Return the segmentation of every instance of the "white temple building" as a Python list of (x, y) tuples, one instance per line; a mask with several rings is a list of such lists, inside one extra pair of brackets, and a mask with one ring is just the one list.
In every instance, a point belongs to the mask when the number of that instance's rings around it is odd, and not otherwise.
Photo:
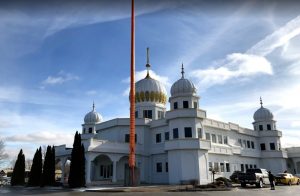
[[(216, 178), (220, 176), (229, 177), (235, 170), (244, 171), (249, 168), (265, 168), (275, 174), (286, 170), (292, 173), (300, 173), (300, 147), (282, 149), (281, 142), (282, 132), (277, 129), (276, 121), (271, 111), (263, 106), (262, 100), (253, 117), (253, 129), (244, 128), (235, 123), (222, 122), (208, 118), (205, 110), (201, 109), (200, 98), (193, 83), (185, 77), (184, 69), (182, 65), (181, 77), (172, 85), (169, 100), (164, 85), (159, 81), (152, 78), (148, 71), (144, 79), (136, 82), (136, 164), (140, 171), (140, 179), (141, 183), (164, 184), (179, 184), (191, 180), (198, 180), (201, 185), (212, 181), (212, 170), (217, 171)], [(103, 122), (102, 118), (93, 105), (92, 111), (86, 114), (82, 128), (82, 142), (85, 146), (86, 170), (86, 180), (87, 184), (106, 182), (123, 183), (125, 166), (128, 162), (129, 144), (129, 118), (118, 118)], [(71, 150), (64, 145), (56, 146), (56, 157), (62, 165), (62, 171), (64, 174), (64, 165), (71, 155)], [(166, 110), (167, 100), (171, 110)], [(147, 68), (151, 67), (148, 60)]]

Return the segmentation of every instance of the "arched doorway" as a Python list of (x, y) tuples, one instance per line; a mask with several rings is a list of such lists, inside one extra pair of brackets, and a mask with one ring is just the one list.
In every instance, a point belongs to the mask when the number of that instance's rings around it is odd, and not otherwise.
[(97, 181), (112, 180), (113, 172), (113, 163), (111, 159), (106, 155), (98, 155), (92, 162), (92, 170), (91, 177), (92, 181)]
[(124, 182), (125, 174), (125, 166), (128, 165), (128, 158), (130, 157), (126, 156), (122, 156), (124, 157), (121, 157), (117, 163), (117, 181), (120, 182)]
[(61, 158), (56, 159), (55, 164), (55, 180), (58, 181), (59, 181), (64, 184), (64, 183), (68, 183), (68, 179), (70, 171), (70, 164), (71, 162), (69, 157), (65, 158)]

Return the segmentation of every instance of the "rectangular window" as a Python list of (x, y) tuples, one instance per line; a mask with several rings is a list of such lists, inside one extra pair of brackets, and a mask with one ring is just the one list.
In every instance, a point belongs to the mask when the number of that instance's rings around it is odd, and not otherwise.
[(156, 143), (161, 143), (161, 133), (157, 133), (159, 134), (156, 134)]
[(213, 167), (213, 166), (212, 162), (209, 162), (209, 171), (212, 171)]
[(168, 174), (168, 162), (166, 162), (165, 165), (165, 170)]
[(244, 172), (244, 164), (241, 164), (241, 171)]
[(255, 146), (253, 141), (251, 141), (251, 145), (252, 149), (255, 149)]
[(135, 111), (135, 118), (138, 118), (138, 111)]
[[(130, 134), (125, 134), (125, 143), (129, 143), (130, 141)], [(135, 134), (135, 144), (137, 141), (137, 134)]]
[(230, 164), (228, 163), (226, 163), (226, 172), (230, 172)]
[(130, 142), (130, 138), (129, 134), (125, 134), (125, 143), (129, 143)]
[(224, 136), (223, 139), (224, 137), (224, 144), (228, 144), (228, 136)]
[(263, 131), (263, 125), (259, 125), (259, 130), (262, 131)]
[(222, 144), (223, 143), (222, 139), (222, 135), (218, 135), (218, 143)]
[(248, 148), (252, 147), (250, 145), (250, 141), (247, 141), (247, 148)]
[(260, 144), (261, 150), (266, 150), (265, 144), (263, 143)]
[(216, 143), (216, 135), (215, 134), (211, 134), (212, 138), (212, 142), (215, 143)]
[(202, 129), (201, 128), (197, 128), (198, 134), (198, 138), (202, 138)]
[(243, 147), (246, 148), (246, 140), (243, 140)]
[(249, 168), (248, 164), (245, 164), (246, 171), (248, 168), (249, 170)]
[(174, 109), (178, 109), (178, 103), (176, 102), (174, 102)]
[(192, 136), (192, 128), (190, 127), (186, 127), (184, 128), (185, 134), (186, 139), (187, 138), (191, 138)]
[(206, 140), (211, 140), (210, 135), (210, 133), (205, 133), (206, 137)]
[(179, 137), (178, 134), (178, 128), (174, 128), (173, 131), (173, 139), (177, 139)]
[(257, 167), (254, 163), (254, 167), (256, 170)]
[(220, 171), (223, 172), (225, 171), (224, 164), (225, 163), (220, 163)]
[(267, 124), (267, 130), (271, 130), (271, 125), (269, 124)]
[(161, 173), (162, 171), (162, 163), (160, 162), (158, 163), (156, 163), (156, 171), (157, 173)]
[(240, 139), (238, 139), (238, 142), (242, 148), (242, 140)]
[(143, 113), (143, 118), (147, 118), (152, 119), (152, 110), (144, 110)]
[(165, 132), (165, 141), (168, 141), (169, 139), (169, 132)]
[(275, 143), (270, 143), (270, 150), (275, 150)]
[(90, 127), (89, 129), (89, 133), (92, 133), (93, 128)]
[(164, 112), (162, 111), (158, 111), (157, 115), (158, 113), (158, 119), (160, 119), (164, 118)]
[(197, 103), (198, 102), (194, 102), (194, 108), (197, 109), (198, 108)]
[(189, 104), (188, 101), (183, 101), (183, 108), (189, 108)]
[(218, 162), (214, 162), (214, 171), (218, 172), (219, 170), (219, 166)]
[(250, 164), (250, 169), (252, 169), (252, 164)]

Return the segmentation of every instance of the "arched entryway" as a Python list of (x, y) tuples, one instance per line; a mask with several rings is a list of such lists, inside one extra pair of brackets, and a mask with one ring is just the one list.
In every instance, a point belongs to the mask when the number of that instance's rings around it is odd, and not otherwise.
[(118, 182), (122, 182), (122, 183), (124, 182), (125, 174), (125, 166), (128, 165), (128, 156), (125, 156), (121, 157), (117, 163), (117, 180)]
[(111, 181), (113, 176), (113, 163), (109, 156), (105, 155), (99, 155), (93, 160), (91, 166), (92, 166), (91, 179), (93, 181), (104, 181), (108, 180)]
[(58, 181), (59, 181), (64, 184), (67, 183), (68, 183), (68, 179), (70, 171), (70, 166), (71, 162), (69, 157), (64, 157), (66, 158), (60, 158), (56, 159), (55, 166), (55, 180)]

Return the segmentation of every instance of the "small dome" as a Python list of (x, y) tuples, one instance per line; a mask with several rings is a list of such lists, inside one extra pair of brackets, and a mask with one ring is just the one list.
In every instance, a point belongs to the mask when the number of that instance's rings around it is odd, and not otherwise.
[(163, 84), (157, 80), (154, 79), (150, 77), (149, 73), (147, 73), (147, 76), (143, 79), (137, 82), (136, 82), (135, 86), (136, 90), (136, 103), (141, 102), (154, 102), (158, 103), (165, 104), (167, 99), (167, 95), (166, 90)]
[(184, 69), (182, 64), (182, 78), (178, 80), (172, 85), (171, 90), (171, 96), (186, 95), (196, 95), (196, 89), (193, 83), (187, 79), (184, 78)]
[(85, 115), (84, 119), (84, 123), (87, 124), (96, 124), (101, 122), (102, 120), (102, 116), (98, 113), (95, 111), (95, 106), (93, 103), (93, 110)]
[(254, 113), (253, 117), (254, 121), (268, 121), (273, 120), (274, 117), (272, 113), (269, 109), (263, 107), (263, 104), (261, 98), (260, 101), (261, 107)]

